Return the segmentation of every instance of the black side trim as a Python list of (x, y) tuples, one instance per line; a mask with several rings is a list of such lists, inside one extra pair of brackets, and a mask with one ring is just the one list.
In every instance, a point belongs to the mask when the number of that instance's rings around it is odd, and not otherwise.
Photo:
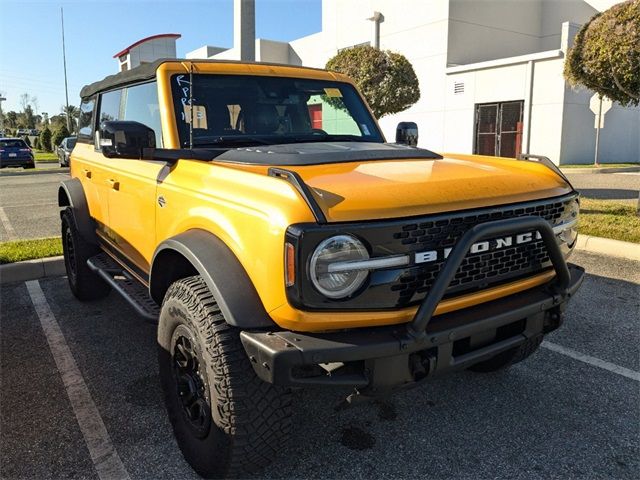
[(326, 224), (327, 220), (322, 210), (316, 201), (311, 191), (302, 178), (295, 172), (285, 169), (272, 167), (268, 169), (268, 175), (272, 177), (281, 178), (289, 182), (300, 194), (306, 202), (314, 215), (314, 216), (319, 224)]
[(98, 244), (95, 224), (90, 214), (85, 194), (81, 182), (76, 177), (68, 180), (62, 181), (58, 190), (58, 207), (71, 207), (74, 215), (74, 218), (80, 234), (85, 240), (93, 244)]
[(172, 261), (172, 254), (177, 253), (186, 259), (204, 280), (214, 296), (227, 322), (231, 325), (241, 328), (274, 328), (275, 325), (264, 308), (256, 290), (246, 272), (232, 251), (218, 237), (204, 230), (192, 229), (164, 241), (157, 248), (152, 261), (150, 277), (150, 292), (152, 297), (158, 304), (162, 303), (164, 292), (162, 273), (165, 266), (163, 258)]

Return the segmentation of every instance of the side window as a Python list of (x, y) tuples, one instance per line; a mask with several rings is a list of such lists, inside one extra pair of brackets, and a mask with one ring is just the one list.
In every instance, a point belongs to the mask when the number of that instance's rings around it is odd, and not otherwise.
[(105, 121), (112, 121), (122, 119), (120, 114), (121, 110), (122, 90), (114, 90), (101, 95), (100, 106), (99, 124)]
[(80, 112), (78, 122), (78, 141), (86, 143), (93, 143), (93, 133), (94, 127), (93, 116), (95, 104), (95, 97), (82, 100), (80, 107)]
[(156, 138), (156, 147), (162, 148), (162, 135), (161, 122), (156, 82), (152, 82), (125, 88), (123, 95), (123, 103), (124, 109), (120, 118), (122, 120), (136, 121), (145, 125), (154, 130)]

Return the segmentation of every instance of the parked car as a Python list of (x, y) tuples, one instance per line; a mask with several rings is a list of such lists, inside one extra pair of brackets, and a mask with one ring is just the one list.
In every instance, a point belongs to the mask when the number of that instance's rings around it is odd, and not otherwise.
[(34, 156), (32, 150), (22, 139), (16, 138), (0, 138), (0, 168), (9, 167), (22, 167), (26, 169), (30, 169), (35, 168)]
[(28, 129), (17, 129), (16, 132), (16, 137), (20, 137), (24, 136), (29, 135), (30, 130)]
[(396, 143), (386, 143), (379, 125), (352, 80), (342, 74), (316, 69), (268, 64), (188, 60), (161, 60), (110, 76), (82, 89), (77, 145), (72, 151), (71, 177), (59, 187), (64, 255), (70, 289), (79, 300), (98, 299), (116, 289), (141, 316), (157, 323), (159, 373), (169, 415), (181, 452), (197, 472), (208, 477), (241, 477), (266, 465), (277, 452), (285, 453), (291, 425), (291, 386), (354, 386), (349, 402), (383, 397), (438, 375), (464, 369), (482, 373), (507, 368), (536, 352), (545, 335), (561, 326), (566, 305), (583, 281), (584, 269), (565, 263), (577, 242), (578, 194), (556, 166), (542, 156), (517, 159), (437, 153), (415, 147), (419, 129), (412, 121), (398, 124)]
[(28, 131), (28, 135), (32, 136), (36, 136), (39, 135), (39, 130), (35, 129), (29, 129)]
[(64, 138), (62, 142), (58, 145), (56, 149), (60, 167), (70, 166), (70, 155), (72, 151), (75, 146), (77, 137), (73, 136)]

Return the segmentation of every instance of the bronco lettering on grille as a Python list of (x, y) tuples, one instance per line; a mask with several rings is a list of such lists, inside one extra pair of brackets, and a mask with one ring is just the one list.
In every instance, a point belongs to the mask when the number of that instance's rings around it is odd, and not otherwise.
[[(536, 231), (516, 234), (475, 243), (471, 246), (469, 253), (473, 254), (494, 251), (517, 245), (525, 244), (537, 240), (541, 239), (540, 233)], [(427, 263), (448, 258), (452, 248), (443, 248), (445, 249), (416, 252), (414, 260), (416, 264)]]

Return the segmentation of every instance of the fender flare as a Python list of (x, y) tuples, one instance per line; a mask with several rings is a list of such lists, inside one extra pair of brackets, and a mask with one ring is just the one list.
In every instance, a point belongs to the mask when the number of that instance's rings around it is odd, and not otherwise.
[(87, 241), (93, 244), (99, 244), (96, 233), (95, 222), (91, 218), (85, 193), (81, 181), (75, 177), (71, 179), (62, 181), (58, 190), (58, 207), (71, 207), (78, 230), (81, 236)]
[(152, 297), (158, 304), (162, 304), (163, 286), (156, 261), (163, 252), (172, 251), (181, 255), (190, 263), (207, 284), (228, 324), (242, 329), (265, 328), (277, 327), (266, 311), (256, 290), (245, 270), (235, 255), (225, 243), (212, 233), (199, 229), (192, 229), (165, 240), (159, 245), (154, 253), (149, 278), (149, 290)]

